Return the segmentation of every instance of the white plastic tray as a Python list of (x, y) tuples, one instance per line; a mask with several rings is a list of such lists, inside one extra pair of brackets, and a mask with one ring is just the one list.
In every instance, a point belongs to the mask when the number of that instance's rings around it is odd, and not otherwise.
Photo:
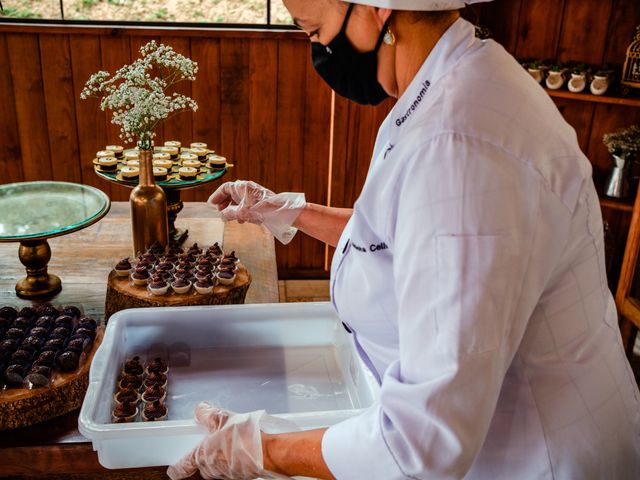
[[(286, 304), (238, 305), (207, 307), (135, 309), (118, 312), (110, 318), (103, 341), (95, 356), (90, 371), (90, 383), (79, 417), (79, 432), (92, 441), (100, 462), (105, 468), (129, 468), (168, 465), (178, 460), (203, 438), (206, 432), (193, 421), (194, 407), (203, 400), (237, 412), (265, 409), (268, 413), (292, 421), (301, 429), (326, 427), (357, 414), (377, 399), (378, 387), (373, 377), (360, 360), (350, 339), (329, 303), (291, 303)], [(125, 359), (136, 354), (150, 358), (160, 355), (170, 358), (170, 367), (167, 399), (168, 421), (111, 424), (112, 399), (117, 377)], [(182, 367), (171, 363), (181, 346), (189, 345), (190, 364)]]

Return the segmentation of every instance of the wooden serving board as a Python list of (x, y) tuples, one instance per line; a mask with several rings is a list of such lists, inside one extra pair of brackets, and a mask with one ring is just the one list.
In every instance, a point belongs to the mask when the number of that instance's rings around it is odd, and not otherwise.
[(0, 391), (0, 430), (5, 430), (28, 426), (37, 423), (62, 415), (79, 408), (82, 404), (88, 386), (90, 366), (94, 355), (103, 338), (103, 330), (99, 327), (91, 349), (87, 354), (84, 362), (75, 372), (65, 372), (55, 371), (52, 375), (50, 386), (46, 387), (31, 389), (22, 388), (8, 389)]
[(230, 285), (215, 285), (211, 294), (204, 295), (196, 293), (194, 288), (187, 294), (176, 294), (170, 291), (167, 295), (157, 296), (151, 294), (145, 286), (132, 286), (128, 277), (120, 277), (113, 271), (109, 274), (107, 288), (105, 308), (105, 322), (107, 322), (111, 315), (118, 311), (130, 308), (159, 307), (209, 305), (243, 304), (245, 299), (247, 291), (251, 283), (251, 275), (243, 264), (239, 262), (235, 281)]

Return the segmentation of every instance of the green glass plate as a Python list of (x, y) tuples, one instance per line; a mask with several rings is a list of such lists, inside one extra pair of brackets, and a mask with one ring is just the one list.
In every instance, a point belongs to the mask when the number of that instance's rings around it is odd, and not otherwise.
[(82, 229), (98, 221), (109, 211), (110, 201), (107, 195), (97, 188), (73, 183), (49, 181), (37, 181), (0, 185), (0, 242), (43, 239), (58, 236)]

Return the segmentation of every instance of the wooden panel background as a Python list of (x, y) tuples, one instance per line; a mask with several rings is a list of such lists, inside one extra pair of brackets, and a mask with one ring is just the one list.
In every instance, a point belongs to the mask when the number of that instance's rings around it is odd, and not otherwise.
[[(79, 94), (88, 75), (103, 68), (112, 71), (136, 56), (138, 48), (152, 38), (168, 44), (199, 62), (198, 81), (181, 85), (180, 91), (196, 99), (200, 107), (197, 113), (176, 116), (159, 129), (157, 140), (206, 141), (236, 165), (225, 179), (252, 179), (275, 191), (304, 191), (310, 201), (337, 206), (352, 206), (364, 183), (377, 128), (395, 102), (390, 100), (375, 108), (358, 106), (332, 94), (315, 73), (310, 62), (307, 36), (295, 31), (275, 31), (33, 25), (0, 24), (0, 92), (4, 101), (0, 111), (0, 182), (46, 179), (76, 181), (99, 187), (116, 200), (128, 199), (129, 190), (98, 179), (89, 160), (102, 145), (119, 142), (117, 129), (93, 101), (80, 101)], [(498, 41), (517, 58), (531, 57), (583, 61), (597, 66), (608, 62), (620, 68), (635, 26), (640, 24), (640, 2), (634, 0), (498, 0), (466, 9), (463, 14), (473, 22), (489, 27)], [(557, 106), (575, 128), (581, 146), (593, 163), (596, 185), (601, 185), (612, 163), (600, 139), (605, 132), (640, 121), (640, 109), (555, 98)], [(282, 277), (325, 277), (325, 246), (299, 234), (289, 246), (277, 246), (279, 272)], [(628, 213), (603, 210), (616, 245), (616, 258), (620, 256), (628, 225)], [(183, 192), (184, 201), (205, 200), (215, 185)], [(328, 151), (333, 110), (333, 152)], [(610, 268), (614, 279), (617, 264), (614, 260)]]

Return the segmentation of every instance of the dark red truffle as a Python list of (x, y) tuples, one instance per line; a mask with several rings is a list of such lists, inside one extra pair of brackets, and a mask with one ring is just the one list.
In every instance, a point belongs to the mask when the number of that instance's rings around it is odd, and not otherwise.
[(18, 313), (16, 309), (12, 307), (8, 306), (5, 306), (0, 308), (0, 317), (6, 318), (10, 321), (12, 321), (16, 319), (18, 315)]
[(74, 322), (72, 317), (66, 315), (62, 315), (58, 317), (57, 317), (54, 322), (55, 327), (62, 327), (73, 328), (73, 326)]
[(25, 349), (17, 349), (11, 356), (9, 361), (13, 364), (17, 364), (17, 363), (21, 364), (26, 365), (30, 363), (33, 357), (33, 352)]
[[(55, 336), (60, 338), (64, 338), (69, 336), (71, 334), (71, 330), (69, 328), (65, 327), (57, 327), (51, 332), (51, 336)], [(41, 327), (37, 327), (35, 328), (39, 328)]]
[(59, 310), (52, 305), (50, 304), (43, 304), (36, 307), (36, 311), (39, 317), (46, 316), (56, 317), (60, 314)]
[(16, 328), (18, 328), (24, 331), (28, 330), (29, 329), (33, 326), (33, 322), (31, 320), (24, 317), (17, 317), (13, 322), (11, 326), (11, 327)]
[(25, 338), (21, 344), (21, 348), (28, 349), (36, 351), (40, 349), (43, 343), (43, 339), (39, 337), (35, 336), (30, 336), (26, 338)]
[(33, 366), (27, 375), (26, 378), (31, 384), (37, 387), (41, 386), (45, 386), (49, 383), (49, 379), (51, 375), (51, 369), (49, 366), (41, 365)]
[(85, 328), (95, 331), (97, 327), (97, 321), (89, 317), (84, 317), (80, 319), (78, 323), (78, 327)]
[(18, 316), (27, 318), (32, 319), (38, 316), (36, 310), (32, 307), (24, 307), (18, 312)]
[(63, 308), (62, 313), (64, 315), (69, 316), (75, 319), (81, 317), (82, 314), (81, 311), (78, 307), (74, 306), (68, 306)]
[(46, 350), (51, 350), (55, 351), (60, 350), (64, 347), (65, 341), (64, 339), (60, 338), (51, 338), (45, 342), (43, 349)]
[(25, 333), (22, 329), (16, 328), (10, 328), (5, 334), (5, 338), (10, 339), (21, 339), (24, 337)]
[(73, 351), (66, 351), (61, 353), (57, 360), (58, 365), (62, 371), (70, 371), (74, 370), (78, 367), (79, 363), (79, 357), (77, 353)]
[(23, 382), (27, 371), (27, 366), (20, 364), (12, 364), (6, 368), (4, 373), (4, 377), (7, 383), (12, 384), (19, 384)]
[(35, 326), (40, 326), (48, 329), (52, 329), (54, 327), (54, 323), (55, 321), (54, 317), (48, 316), (40, 316), (36, 321)]
[(42, 327), (34, 327), (29, 331), (29, 335), (34, 336), (36, 336), (40, 338), (45, 338), (48, 334), (48, 330)]
[(35, 364), (52, 366), (54, 364), (56, 357), (56, 352), (52, 351), (42, 351), (34, 363)]

